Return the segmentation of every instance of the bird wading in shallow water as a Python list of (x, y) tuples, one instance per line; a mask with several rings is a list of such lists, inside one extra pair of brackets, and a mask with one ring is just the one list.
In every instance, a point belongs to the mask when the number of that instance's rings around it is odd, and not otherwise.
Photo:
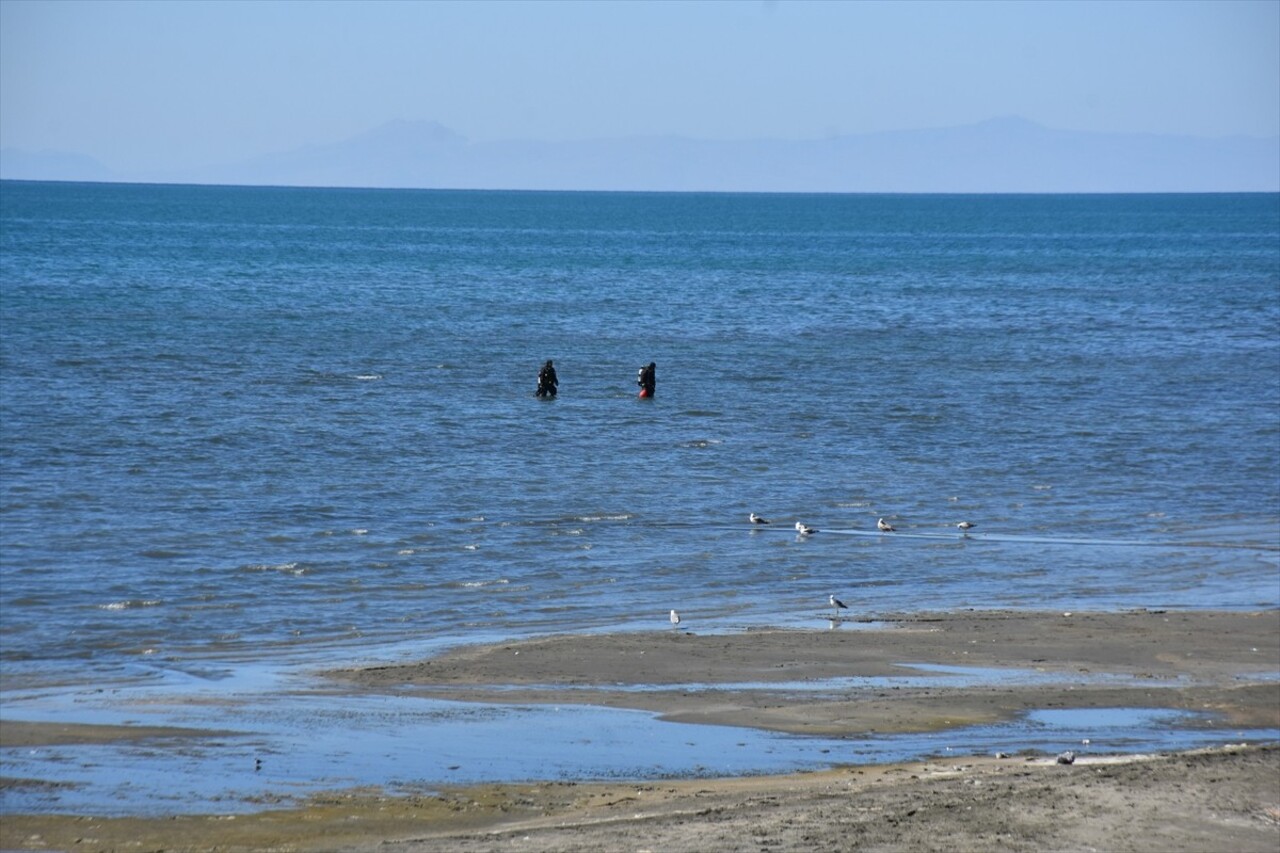
[(956, 527), (960, 530), (963, 536), (967, 536), (969, 530), (976, 526), (976, 525), (968, 521), (964, 521), (957, 523)]
[(817, 529), (806, 525), (800, 522), (796, 522), (795, 527), (799, 535), (806, 536), (818, 532)]
[(829, 597), (829, 602), (834, 611), (834, 618), (839, 618), (839, 612), (843, 609), (848, 609), (846, 605), (832, 594)]
[(880, 532), (894, 532), (895, 528), (888, 523), (883, 518), (879, 518), (877, 522), (877, 527)]
[(673, 628), (678, 628), (680, 622), (680, 618), (676, 610), (671, 609), (669, 615), (669, 620)]
[(769, 524), (770, 522), (757, 514), (753, 512), (749, 517), (750, 522), (755, 525), (762, 525)]

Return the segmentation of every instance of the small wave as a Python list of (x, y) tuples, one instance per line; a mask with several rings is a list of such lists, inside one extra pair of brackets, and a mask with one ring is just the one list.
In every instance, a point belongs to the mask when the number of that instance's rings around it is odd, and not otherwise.
[(307, 571), (296, 562), (289, 562), (280, 564), (254, 564), (244, 567), (244, 570), (248, 571), (261, 572), (272, 571), (302, 575)]
[(159, 606), (164, 602), (161, 600), (126, 600), (97, 605), (98, 609), (113, 611)]
[(627, 520), (633, 517), (631, 514), (624, 513), (615, 515), (598, 515), (578, 516), (575, 520), (583, 522), (612, 521), (618, 521)]
[(371, 373), (367, 374), (358, 374), (354, 376), (355, 379), (361, 381), (375, 381), (380, 380), (384, 377), (380, 374), (376, 374)]
[(712, 446), (721, 444), (723, 440), (711, 439), (695, 440), (682, 443), (679, 447), (695, 449), (704, 449)]
[(468, 589), (483, 588), (491, 586), (506, 585), (510, 584), (510, 580), (506, 578), (481, 581), (455, 581), (444, 584), (447, 588)]
[(369, 530), (364, 528), (357, 528), (350, 531), (351, 535), (360, 536), (367, 535), (369, 532)]

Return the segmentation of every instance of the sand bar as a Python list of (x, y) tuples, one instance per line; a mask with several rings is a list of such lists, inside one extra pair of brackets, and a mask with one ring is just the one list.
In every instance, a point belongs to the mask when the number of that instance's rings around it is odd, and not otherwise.
[[(1038, 755), (957, 757), (874, 767), (839, 766), (817, 773), (710, 780), (482, 785), (409, 795), (368, 788), (317, 796), (301, 808), (271, 808), (247, 815), (104, 819), (90, 816), (6, 815), (0, 826), (0, 849), (100, 849), (433, 851), (809, 851), (817, 849), (990, 851), (1105, 849), (1115, 851), (1275, 850), (1280, 842), (1280, 747), (1238, 745), (1169, 755), (1113, 757), (1083, 755), (1069, 766)], [(456, 649), (431, 660), (330, 672), (336, 691), (416, 692), (478, 701), (592, 703), (652, 710), (675, 719), (818, 733), (857, 733), (923, 730), (1005, 718), (1024, 709), (1054, 707), (1162, 707), (1211, 712), (1209, 725), (1278, 728), (1280, 719), (1280, 612), (1221, 613), (1136, 611), (1125, 613), (974, 612), (909, 615), (815, 631), (766, 630), (700, 635), (695, 630), (553, 637)], [(943, 664), (977, 672), (967, 683), (930, 685), (920, 671), (903, 664)], [(861, 686), (846, 679), (911, 677), (911, 687)], [(21, 730), (25, 743), (39, 742), (39, 725)]]
[[(329, 674), (364, 689), (429, 691), (431, 695), (475, 701), (589, 703), (654, 711), (671, 720), (745, 726), (805, 734), (844, 735), (932, 730), (1000, 720), (1032, 708), (1147, 707), (1214, 712), (1225, 725), (1280, 728), (1280, 612), (1141, 612), (1122, 613), (1039, 613), (982, 611), (893, 617), (871, 625), (812, 631), (755, 630), (739, 634), (698, 634), (694, 631), (561, 636), (459, 649), (422, 662), (337, 671)], [(933, 674), (939, 685), (929, 685), (929, 673), (903, 664), (931, 664), (981, 670), (959, 687), (943, 686), (945, 671)], [(875, 679), (871, 687), (847, 683), (856, 678)], [(913, 686), (894, 687), (891, 680), (909, 678)], [(723, 685), (751, 685), (743, 689), (714, 689)]]

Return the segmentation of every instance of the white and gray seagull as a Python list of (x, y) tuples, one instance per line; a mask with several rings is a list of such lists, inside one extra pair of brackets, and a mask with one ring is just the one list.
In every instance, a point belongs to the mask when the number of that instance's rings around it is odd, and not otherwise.
[(752, 524), (761, 525), (769, 524), (770, 522), (757, 514), (753, 512), (749, 514), (749, 519)]
[(670, 609), (669, 620), (674, 629), (678, 626), (680, 622), (680, 618), (676, 610)]
[(879, 518), (877, 522), (877, 527), (880, 532), (894, 532), (895, 528), (888, 523), (883, 518)]
[(963, 521), (956, 524), (956, 527), (962, 532), (962, 536), (967, 536), (969, 530), (976, 526), (974, 523), (967, 521)]
[(806, 536), (820, 531), (816, 530), (818, 529), (806, 525), (801, 522), (795, 522), (795, 528), (800, 536)]
[(839, 618), (839, 611), (843, 609), (848, 609), (847, 605), (835, 597), (833, 593), (829, 597), (829, 601), (835, 612), (834, 617)]

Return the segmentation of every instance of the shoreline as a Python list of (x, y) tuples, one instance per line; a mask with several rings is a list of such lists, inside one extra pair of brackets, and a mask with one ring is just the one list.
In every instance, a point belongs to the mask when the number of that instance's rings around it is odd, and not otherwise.
[(1068, 767), (1047, 759), (954, 758), (783, 775), (638, 782), (549, 782), (443, 787), (421, 794), (360, 789), (313, 796), (303, 806), (234, 815), (181, 815), (164, 818), (101, 818), (88, 815), (7, 815), (0, 823), (0, 850), (65, 850), (178, 849), (188, 851), (347, 851), (351, 853), (474, 853), (515, 849), (537, 853), (590, 853), (645, 850), (686, 851), (724, 850), (805, 853), (814, 849), (919, 850), (959, 853), (1043, 849), (1100, 849), (1141, 853), (1196, 853), (1213, 850), (1272, 853), (1280, 836), (1280, 746), (1239, 746), (1078, 761)]
[[(1219, 714), (1228, 726), (1280, 728), (1280, 611), (1183, 612), (1138, 610), (1125, 612), (1049, 613), (995, 611), (889, 616), (864, 629), (818, 631), (757, 629), (738, 634), (699, 635), (694, 631), (552, 636), (504, 643), (460, 647), (420, 662), (333, 670), (323, 674), (355, 689), (404, 693), (475, 702), (592, 704), (653, 712), (665, 720), (750, 727), (793, 734), (848, 736), (929, 731), (1002, 721), (1036, 708), (1149, 707)], [(955, 669), (929, 670), (927, 666), (956, 668), (972, 677), (947, 680)]]
[[(0, 825), (0, 849), (113, 850), (141, 841), (146, 848), (398, 851), (721, 849), (797, 851), (855, 845), (860, 849), (1013, 850), (1050, 848), (1170, 851), (1273, 849), (1280, 838), (1280, 745), (1269, 742), (1141, 755), (1095, 755), (1084, 745), (1074, 765), (1059, 765), (1033, 748), (1003, 758), (966, 754), (963, 744), (945, 758), (859, 767), (832, 755), (830, 769), (782, 775), (610, 782), (552, 782), (383, 789), (377, 786), (314, 795), (295, 808), (267, 798), (250, 814), (99, 818), (88, 815), (6, 814)], [(668, 720), (847, 738), (955, 729), (978, 722), (1003, 722), (1033, 709), (1165, 708), (1208, 715), (1197, 724), (1224, 733), (1245, 727), (1280, 732), (1280, 611), (1141, 611), (1046, 613), (987, 611), (895, 615), (873, 623), (848, 622), (826, 631), (750, 629), (738, 634), (698, 634), (696, 630), (552, 636), (451, 649), (427, 660), (317, 672), (332, 695), (414, 695), (470, 702), (588, 704), (648, 711)], [(4, 747), (134, 741), (180, 744), (227, 733), (210, 730), (6, 722), (0, 728)], [(5, 778), (3, 788), (57, 783)]]

